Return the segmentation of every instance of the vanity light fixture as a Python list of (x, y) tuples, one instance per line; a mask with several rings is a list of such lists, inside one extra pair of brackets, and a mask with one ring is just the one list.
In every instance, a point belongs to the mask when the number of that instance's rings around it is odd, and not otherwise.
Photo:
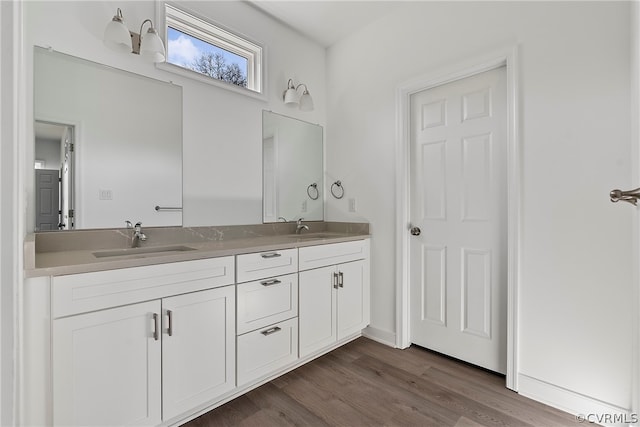
[[(301, 83), (295, 86), (292, 79), (289, 79), (287, 84), (288, 86), (283, 95), (283, 100), (286, 105), (294, 106), (298, 106), (300, 110), (305, 111), (312, 111), (314, 108), (313, 100), (305, 83)], [(302, 85), (304, 88), (302, 95), (299, 95), (298, 90)]]
[[(105, 29), (103, 41), (105, 45), (114, 50), (124, 52), (128, 52), (140, 55), (153, 62), (165, 62), (165, 48), (162, 40), (159, 36), (151, 20), (147, 19), (143, 21), (140, 27), (140, 33), (131, 32), (124, 23), (122, 12), (118, 7), (116, 14), (108, 24)], [(149, 27), (146, 34), (142, 37), (142, 30), (145, 23), (149, 22)]]

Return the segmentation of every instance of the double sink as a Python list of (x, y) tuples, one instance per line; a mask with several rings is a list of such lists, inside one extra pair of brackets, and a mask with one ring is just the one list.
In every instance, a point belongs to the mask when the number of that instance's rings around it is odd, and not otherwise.
[[(185, 245), (167, 245), (169, 246), (142, 247), (107, 250), (92, 252), (93, 256), (99, 259), (106, 258), (121, 257), (131, 259), (180, 254), (189, 251), (193, 251), (198, 249)], [(319, 240), (343, 236), (342, 233), (320, 232), (316, 233), (297, 234), (282, 236), (292, 240), (297, 241)]]

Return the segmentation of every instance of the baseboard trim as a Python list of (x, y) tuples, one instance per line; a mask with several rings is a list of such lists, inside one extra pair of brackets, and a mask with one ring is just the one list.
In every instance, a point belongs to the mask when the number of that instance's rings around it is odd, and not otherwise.
[(624, 408), (601, 401), (538, 379), (519, 373), (518, 378), (518, 393), (524, 396), (572, 414), (576, 416), (576, 421), (586, 424), (597, 424), (605, 426), (627, 426), (637, 422), (637, 414), (632, 414), (630, 408)]
[(392, 347), (396, 348), (396, 334), (392, 332), (387, 331), (368, 326), (362, 332), (363, 336), (379, 343)]

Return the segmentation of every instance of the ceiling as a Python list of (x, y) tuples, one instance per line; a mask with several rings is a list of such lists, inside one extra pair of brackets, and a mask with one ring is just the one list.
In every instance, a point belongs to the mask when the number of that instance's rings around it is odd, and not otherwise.
[(279, 0), (249, 0), (249, 3), (323, 46), (328, 47), (378, 19), (402, 7), (404, 2), (398, 1), (364, 1), (308, 0), (283, 1)]

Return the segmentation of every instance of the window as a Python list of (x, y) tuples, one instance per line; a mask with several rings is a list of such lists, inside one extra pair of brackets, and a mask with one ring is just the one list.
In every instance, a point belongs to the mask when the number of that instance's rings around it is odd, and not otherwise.
[(262, 94), (262, 47), (251, 41), (219, 26), (181, 10), (172, 5), (165, 4), (167, 63), (185, 70), (195, 73), (212, 82), (222, 83), (226, 87), (244, 88), (257, 93)]

